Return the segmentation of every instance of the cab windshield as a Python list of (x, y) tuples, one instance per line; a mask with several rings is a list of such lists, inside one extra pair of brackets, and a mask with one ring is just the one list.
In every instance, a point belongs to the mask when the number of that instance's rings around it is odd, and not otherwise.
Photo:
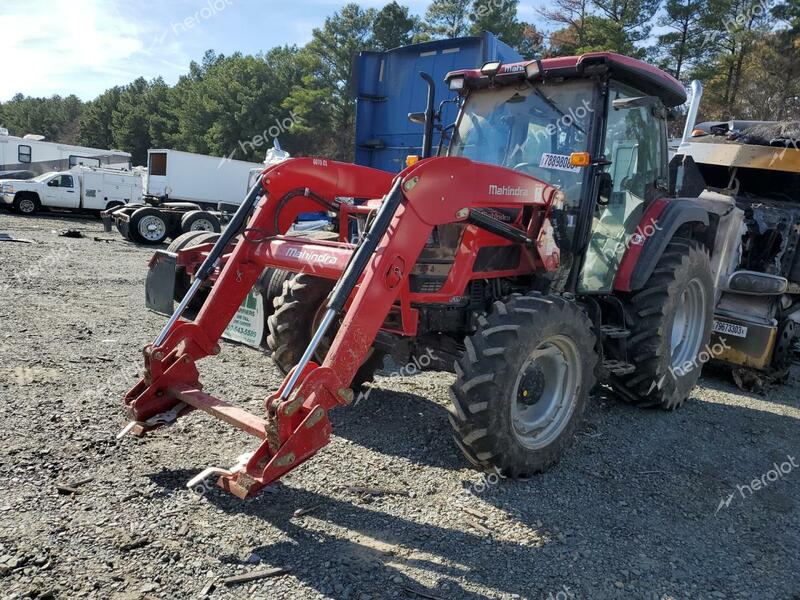
[(593, 83), (586, 80), (577, 80), (550, 85), (540, 83), (471, 92), (464, 106), (448, 154), (519, 170), (562, 189), (569, 205), (578, 206), (580, 200), (584, 169), (571, 166), (569, 160), (570, 153), (588, 151), (588, 134), (591, 128), (592, 112)]
[(47, 172), (31, 179), (31, 181), (38, 182), (42, 182), (54, 175), (57, 173), (55, 172)]

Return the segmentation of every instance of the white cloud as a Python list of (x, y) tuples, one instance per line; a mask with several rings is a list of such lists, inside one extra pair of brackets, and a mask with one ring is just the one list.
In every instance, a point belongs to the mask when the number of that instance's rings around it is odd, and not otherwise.
[[(39, 96), (76, 94), (87, 100), (109, 87), (127, 83), (141, 74), (139, 60), (145, 59), (152, 63), (152, 59), (147, 57), (149, 45), (154, 33), (130, 15), (126, 18), (117, 9), (114, 2), (99, 0), (73, 0), (69, 1), (47, 0), (28, 1), (4, 0), (0, 9), (0, 34), (3, 38), (3, 68), (0, 74), (0, 101), (8, 100), (16, 92)], [(161, 49), (164, 55), (180, 54), (170, 43)]]

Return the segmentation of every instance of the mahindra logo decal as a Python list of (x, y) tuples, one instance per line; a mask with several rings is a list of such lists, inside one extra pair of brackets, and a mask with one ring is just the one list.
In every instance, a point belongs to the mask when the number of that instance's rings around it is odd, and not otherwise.
[(495, 196), (512, 196), (517, 197), (529, 195), (529, 189), (521, 187), (501, 186), (491, 184), (489, 187), (489, 194)]
[(337, 263), (337, 257), (328, 254), (320, 253), (291, 247), (286, 250), (286, 255), (287, 257), (314, 263), (329, 265), (333, 265)]

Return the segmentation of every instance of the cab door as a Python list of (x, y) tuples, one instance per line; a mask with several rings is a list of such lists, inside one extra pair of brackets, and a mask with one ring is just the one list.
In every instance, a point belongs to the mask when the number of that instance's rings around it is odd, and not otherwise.
[(76, 183), (76, 179), (73, 175), (63, 174), (55, 177), (47, 182), (45, 187), (43, 205), (60, 208), (79, 208), (80, 196)]
[[(647, 205), (654, 200), (667, 195), (666, 129), (661, 102), (637, 107), (636, 100), (645, 98), (639, 91), (613, 81), (610, 85), (603, 156), (610, 162), (601, 175), (601, 189), (593, 219), (590, 241), (580, 279), (579, 291), (586, 293), (611, 291), (620, 262), (634, 236), (642, 236), (658, 228), (658, 224), (641, 224), (642, 216)], [(634, 100), (630, 106), (614, 108), (614, 101)]]

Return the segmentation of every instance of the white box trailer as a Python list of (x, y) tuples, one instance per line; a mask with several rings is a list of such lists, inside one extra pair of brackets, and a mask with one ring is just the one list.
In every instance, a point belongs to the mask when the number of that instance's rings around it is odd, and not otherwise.
[(80, 165), (92, 167), (131, 170), (131, 154), (126, 152), (77, 146), (46, 141), (41, 136), (27, 135), (23, 138), (7, 135), (6, 129), (0, 129), (0, 180), (4, 173), (29, 171), (38, 174), (66, 171)]
[[(204, 208), (217, 208), (224, 209), (240, 205), (248, 190), (251, 170), (265, 168), (261, 164), (166, 149), (149, 149), (148, 154), (148, 174), (146, 194), (163, 200), (195, 203)], [(218, 207), (221, 203), (226, 206)]]
[(143, 191), (141, 174), (113, 169), (102, 169), (79, 166), (67, 171), (46, 173), (29, 180), (16, 180), (12, 179), (0, 181), (0, 201), (22, 214), (33, 214), (42, 209), (49, 209), (76, 212), (97, 212), (141, 201)]

